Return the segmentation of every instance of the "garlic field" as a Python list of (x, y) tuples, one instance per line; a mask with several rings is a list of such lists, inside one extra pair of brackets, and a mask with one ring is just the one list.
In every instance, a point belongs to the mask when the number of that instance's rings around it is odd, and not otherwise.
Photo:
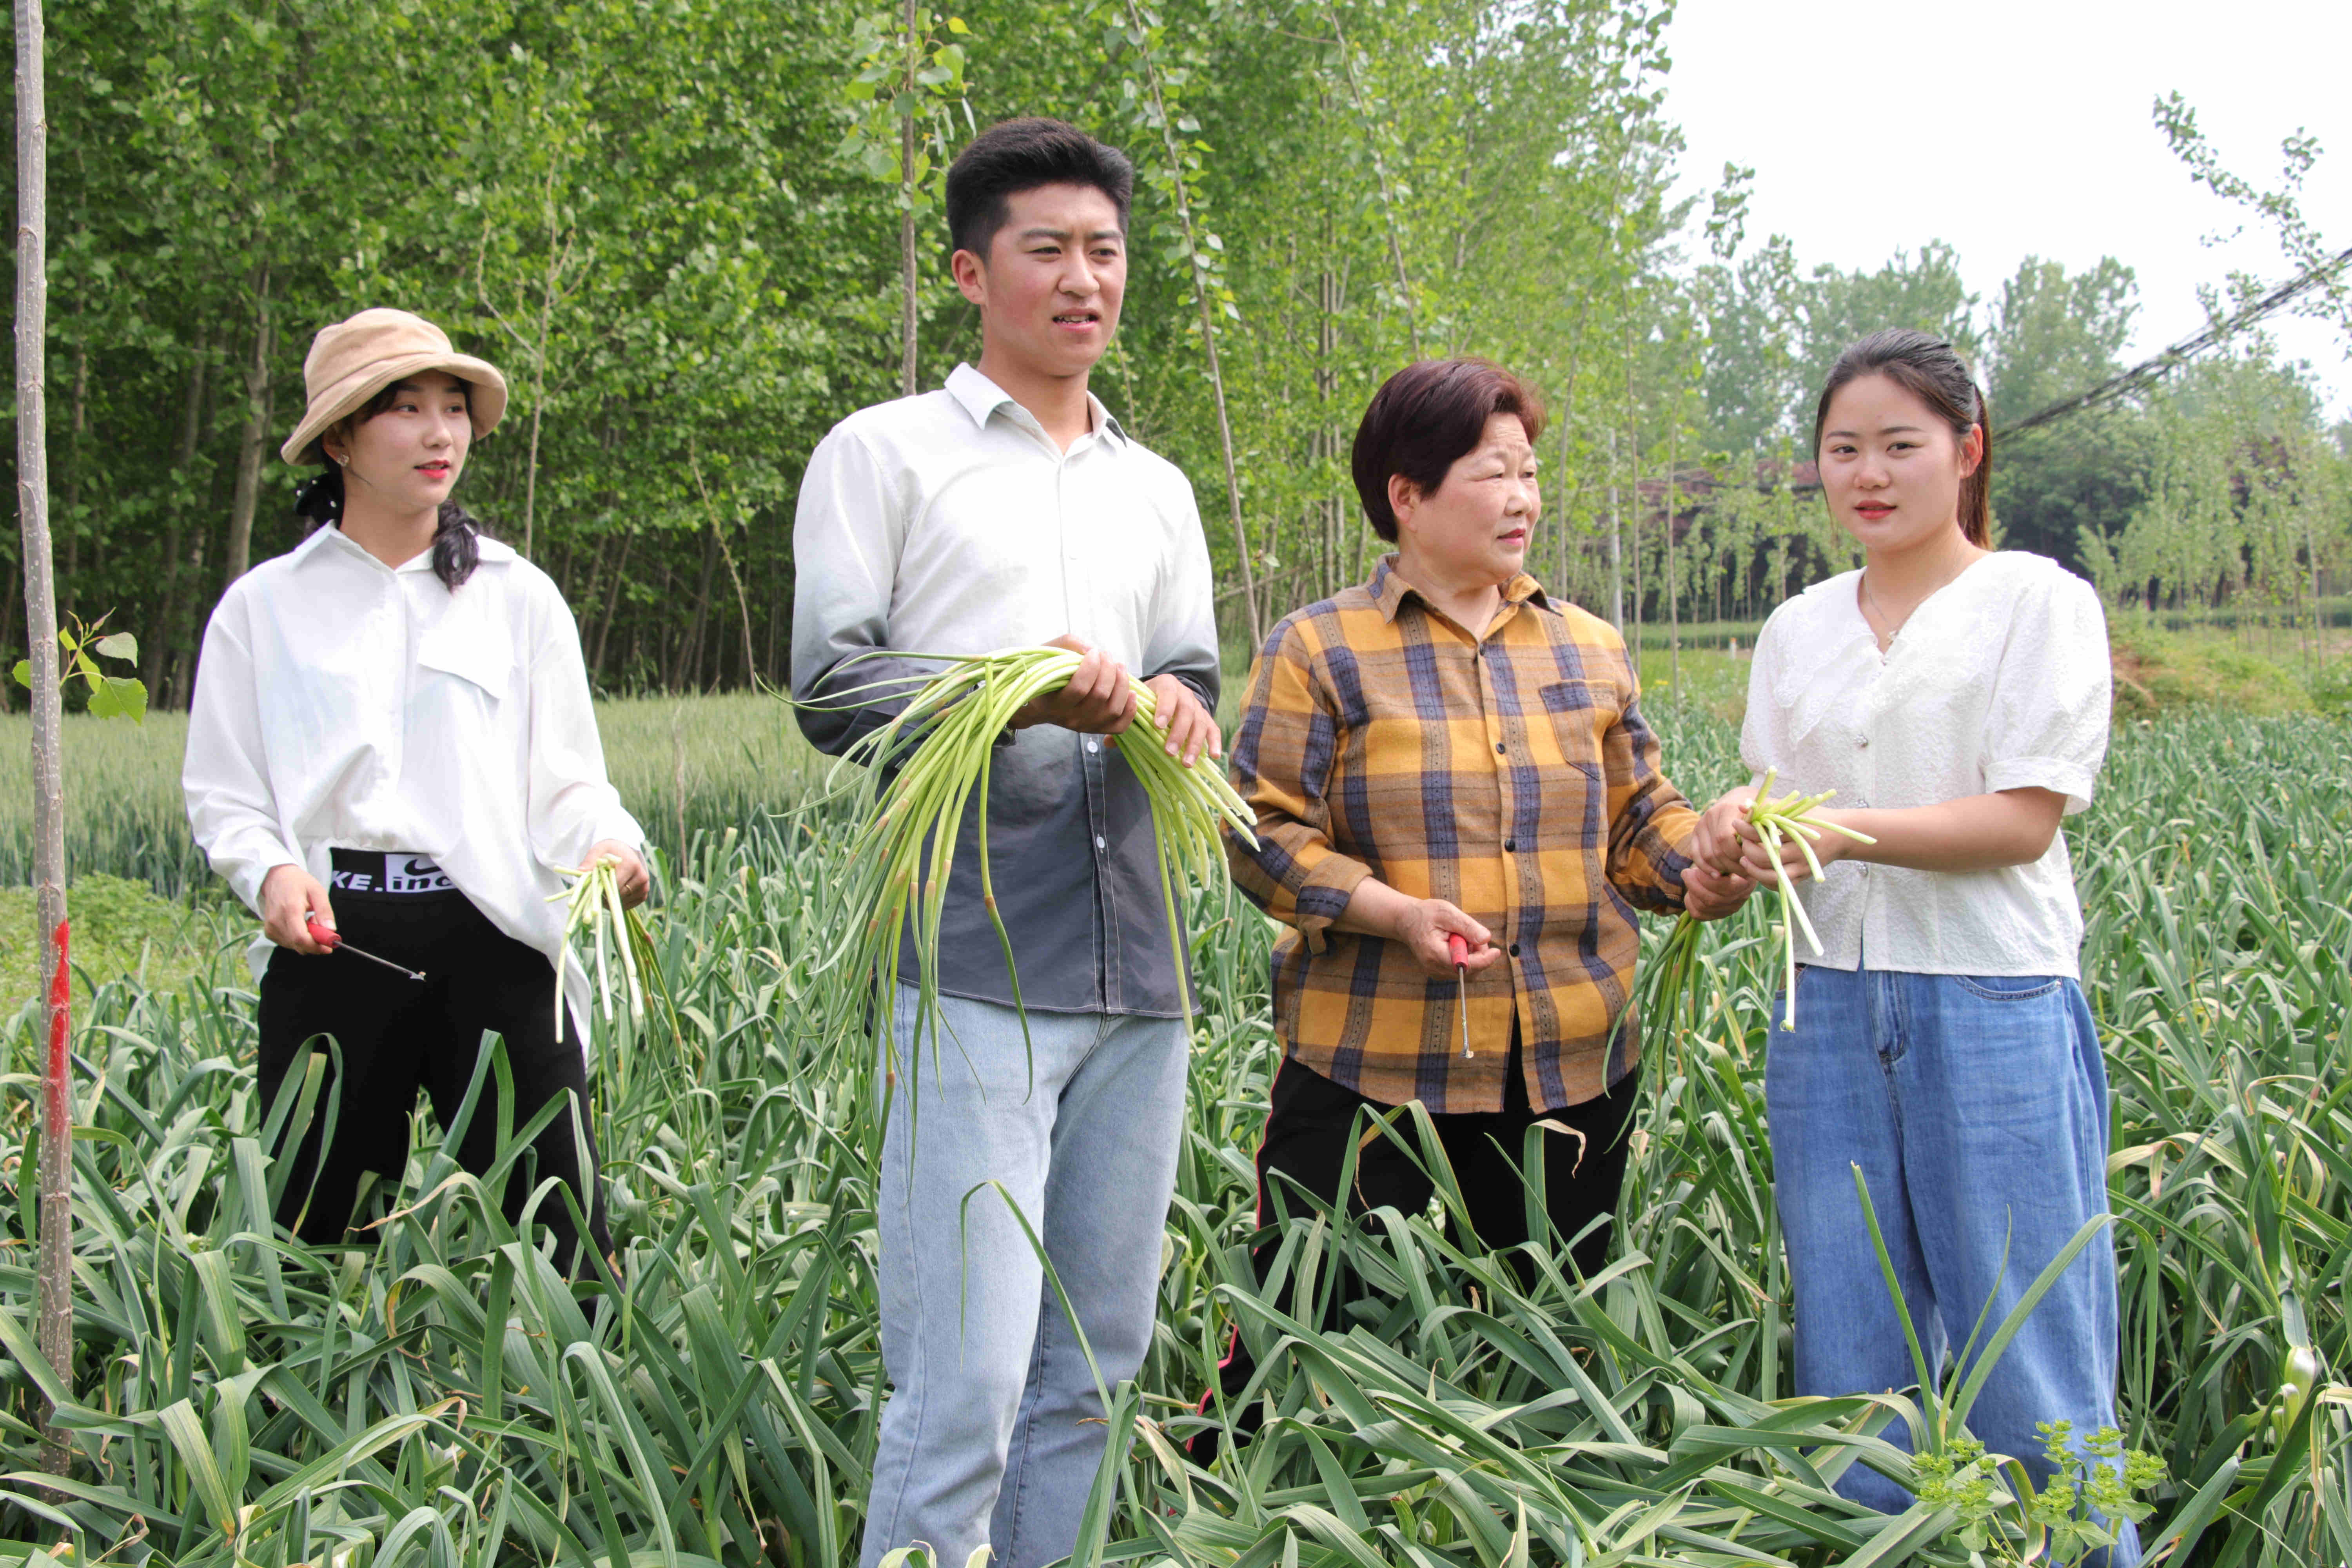
[[(0, 1167), (0, 1534), (93, 1562), (338, 1566), (755, 1563), (816, 1568), (854, 1562), (882, 1383), (872, 1259), (874, 1134), (857, 1048), (819, 970), (836, 940), (845, 836), (824, 814), (761, 816), (737, 782), (644, 813), (668, 852), (651, 922), (683, 1026), (605, 1036), (593, 1090), (622, 1271), (568, 1288), (456, 1167), (426, 1113), (374, 1253), (315, 1253), (272, 1237), (249, 988), (226, 963), (171, 989), (93, 974), (77, 994), (77, 1363), (58, 1380), (32, 1353), (33, 1014), (10, 1025), (7, 1160)], [(1167, 1233), (1157, 1341), (1138, 1382), (1110, 1391), (1110, 1422), (1134, 1443), (1099, 1479), (1081, 1558), (1255, 1568), (1311, 1564), (1968, 1563), (1962, 1496), (1887, 1521), (1840, 1502), (1827, 1480), (1873, 1454), (1888, 1403), (1790, 1401), (1788, 1315), (1760, 1087), (1773, 975), (1759, 915), (1707, 931), (1692, 1026), (1650, 1033), (1646, 1093), (1613, 1267), (1582, 1284), (1545, 1265), (1533, 1289), (1432, 1213), (1297, 1226), (1265, 1292), (1248, 1268), (1254, 1150), (1271, 1069), (1265, 921), (1235, 896), (1196, 900), (1192, 948), (1200, 1005), (1187, 1136)], [(2142, 1539), (2168, 1562), (2339, 1563), (2352, 1559), (2346, 1279), (2352, 1271), (2352, 1079), (2344, 1072), (2352, 992), (2352, 730), (2323, 721), (2207, 715), (2120, 727), (2097, 805), (2068, 825), (2087, 919), (2084, 984), (2109, 1047), (2126, 1439), (2165, 1463)], [(1231, 1327), (1255, 1348), (1273, 1415), (1255, 1440), (1201, 1468), (1180, 1447)], [(116, 800), (121, 825), (79, 840), (77, 868), (149, 877), (171, 858), (168, 823)], [(1660, 713), (1671, 773), (1702, 799), (1732, 780), (1735, 733), (1716, 719)], [(1315, 1332), (1293, 1306), (1343, 1262), (1375, 1292), (1341, 1332)], [(686, 780), (682, 718), (615, 747), (617, 773)], [(71, 1479), (42, 1491), (35, 1413), (49, 1394), (78, 1453)], [(2315, 1397), (2280, 1397), (2298, 1348), (2321, 1368)], [(215, 904), (188, 918), (225, 952), (239, 922)], [(475, 1114), (498, 1115), (493, 1074)]]

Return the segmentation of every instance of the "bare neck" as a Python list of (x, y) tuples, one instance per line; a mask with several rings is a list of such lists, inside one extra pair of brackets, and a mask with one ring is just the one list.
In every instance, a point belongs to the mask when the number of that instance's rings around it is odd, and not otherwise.
[(1864, 573), (1874, 598), (1885, 606), (1906, 610), (1927, 598), (1990, 552), (1969, 542), (1956, 523), (1951, 528), (1906, 549), (1870, 552)]
[(345, 535), (388, 567), (397, 568), (431, 549), (437, 531), (438, 508), (413, 513), (387, 508), (347, 476), (341, 530)]
[(1092, 409), (1088, 395), (1088, 375), (1049, 375), (1017, 363), (992, 344), (985, 343), (977, 369), (1034, 417), (1058, 448), (1065, 451), (1092, 429)]
[(1408, 544), (1401, 544), (1394, 570), (1430, 604), (1480, 642), (1501, 607), (1502, 586), (1485, 577), (1459, 576), (1444, 573)]

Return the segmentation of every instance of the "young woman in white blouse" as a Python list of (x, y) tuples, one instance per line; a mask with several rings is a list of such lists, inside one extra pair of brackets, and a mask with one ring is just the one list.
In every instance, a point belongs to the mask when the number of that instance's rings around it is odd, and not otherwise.
[[(1798, 973), (1795, 1032), (1772, 1031), (1766, 1085), (1778, 1200), (1795, 1295), (1794, 1373), (1801, 1395), (1905, 1389), (1917, 1377), (1862, 1214), (1852, 1169), (1859, 1165), (1930, 1365), (1961, 1352), (1988, 1300), (1996, 1324), (2087, 1221), (2106, 1212), (2107, 1092), (2099, 1041), (2078, 981), (2083, 924), (2060, 821), (2089, 805), (2109, 730), (2110, 669), (2103, 612), (2091, 585), (2042, 556), (1989, 548), (1989, 424), (1982, 397), (1951, 346), (1920, 331), (1886, 331), (1857, 342), (1835, 363), (1816, 410), (1816, 453), (1828, 507), (1865, 552), (1865, 566), (1815, 585), (1775, 612), (1755, 647), (1742, 748), (1746, 765), (1801, 791), (1836, 790), (1828, 816), (1875, 838), (1866, 845), (1831, 832), (1814, 845), (1825, 879), (1801, 890), (1824, 951)], [(2115, 1420), (2117, 1321), (2113, 1248), (2104, 1231), (2074, 1260), (2001, 1356), (1969, 1418), (1987, 1446), (2049, 1474), (2039, 1422), (2070, 1421), (2077, 1441)], [(1730, 793), (1706, 814), (1696, 858), (1769, 882), (1777, 871), (1743, 816), (1752, 787)], [(1892, 1513), (1912, 1500), (1895, 1482), (1855, 1465), (1840, 1489)], [(2137, 1561), (2137, 1541), (2125, 1522), (2113, 1562)], [(1808, 874), (1793, 846), (1782, 870)]]
[[(332, 1121), (321, 1105), (292, 1158), (278, 1219), (314, 1246), (343, 1238), (366, 1172), (395, 1184), (407, 1161), (409, 1119), (420, 1085), (445, 1122), (458, 1110), (487, 1029), (503, 1037), (515, 1089), (509, 1125), (523, 1125), (550, 1100), (569, 1093), (576, 1115), (558, 1112), (512, 1173), (501, 1198), (510, 1220), (534, 1215), (555, 1237), (559, 1267), (582, 1273), (581, 1232), (564, 1192), (533, 1189), (560, 1176), (600, 1254), (610, 1250), (585, 1114), (585, 978), (573, 963), (565, 973), (570, 1026), (559, 1041), (553, 1008), (563, 951), (557, 869), (613, 858), (632, 904), (647, 891), (641, 831), (607, 782), (575, 626), (552, 580), (477, 527), (451, 497), (474, 439), (495, 427), (508, 402), (504, 378), (486, 362), (456, 353), (439, 328), (405, 311), (373, 309), (321, 331), (305, 363), (309, 405), (281, 456), (323, 470), (296, 492), (310, 537), (234, 583), (216, 607), (204, 639), (183, 784), (195, 839), (265, 926), (251, 956), (259, 987), (258, 1084), (264, 1114), (312, 1042), (331, 1038), (341, 1055)], [(494, 1159), (499, 1111), (487, 1094), (464, 1134), (458, 1159), (478, 1174)], [(343, 941), (424, 975), (418, 981), (342, 949)]]

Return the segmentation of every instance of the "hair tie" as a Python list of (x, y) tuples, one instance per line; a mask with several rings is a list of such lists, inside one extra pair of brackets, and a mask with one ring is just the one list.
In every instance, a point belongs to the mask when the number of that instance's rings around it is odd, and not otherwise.
[(339, 516), (343, 498), (340, 472), (332, 469), (323, 470), (297, 485), (294, 494), (294, 504), (297, 513), (321, 521), (331, 521)]

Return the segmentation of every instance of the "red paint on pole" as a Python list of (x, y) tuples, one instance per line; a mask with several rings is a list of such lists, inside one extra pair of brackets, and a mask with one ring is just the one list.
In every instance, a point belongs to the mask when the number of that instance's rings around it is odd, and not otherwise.
[(49, 994), (49, 1051), (45, 1084), (47, 1125), (58, 1136), (70, 1135), (68, 1042), (71, 983), (68, 964), (69, 921), (61, 921), (54, 931), (56, 957)]

